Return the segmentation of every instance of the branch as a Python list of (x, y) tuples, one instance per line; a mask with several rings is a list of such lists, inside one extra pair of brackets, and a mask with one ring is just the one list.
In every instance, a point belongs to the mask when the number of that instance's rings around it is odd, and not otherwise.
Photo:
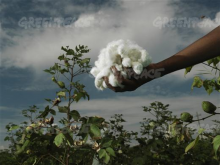
[(42, 155), (39, 159), (36, 164), (37, 165), (43, 157), (47, 156), (48, 154), (44, 155)]
[(220, 69), (219, 69), (216, 67), (211, 66), (203, 62), (202, 64), (203, 64), (217, 70), (220, 71)]
[(62, 165), (66, 165), (65, 164), (55, 157), (49, 153), (47, 154), (52, 157), (56, 160), (59, 161)]
[(69, 81), (70, 81), (68, 77), (63, 73), (63, 76)]
[(207, 119), (208, 118), (215, 115), (216, 114), (211, 114), (213, 115), (210, 115), (206, 117), (199, 119), (191, 121), (194, 122)]

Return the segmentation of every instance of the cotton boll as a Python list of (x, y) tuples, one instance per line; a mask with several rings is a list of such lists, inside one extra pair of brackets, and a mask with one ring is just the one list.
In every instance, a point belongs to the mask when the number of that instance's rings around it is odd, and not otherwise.
[(119, 45), (117, 50), (118, 54), (122, 57), (120, 58), (124, 58), (128, 57), (129, 50), (126, 44), (127, 43), (122, 43), (124, 44)]
[(96, 88), (100, 89), (101, 90), (105, 89), (104, 88), (102, 85), (103, 83), (103, 79), (102, 78), (106, 76), (108, 77), (109, 73), (110, 73), (110, 69), (108, 68), (104, 68), (106, 69), (101, 70), (98, 74), (95, 79), (95, 84)]
[(122, 62), (122, 59), (120, 55), (119, 54), (115, 56), (114, 63), (119, 64), (123, 63)]
[(102, 59), (100, 58), (99, 60), (95, 62), (95, 66), (100, 70), (105, 67), (106, 67), (106, 63), (105, 63), (104, 59)]
[(148, 66), (151, 62), (152, 61), (150, 56), (149, 56), (147, 51), (146, 50), (142, 50), (141, 53), (142, 54), (141, 57), (141, 62), (143, 66), (144, 67)]
[(109, 82), (109, 84), (113, 86), (113, 87), (117, 87), (118, 85), (118, 83), (114, 75), (112, 74), (110, 74), (108, 78)]
[(129, 58), (124, 58), (122, 61), (122, 65), (125, 67), (131, 67), (131, 59)]
[(105, 88), (107, 88), (107, 86), (104, 80), (102, 86)]
[(108, 88), (103, 80), (104, 75), (105, 76), (109, 78), (109, 82), (112, 86), (117, 87), (124, 87), (121, 83), (120, 85), (112, 72), (110, 68), (114, 65), (118, 71), (120, 71), (121, 75), (126, 78), (127, 78), (127, 74), (123, 69), (123, 67), (132, 67), (135, 73), (140, 75), (144, 67), (148, 66), (151, 62), (151, 59), (146, 51), (136, 44), (128, 40), (116, 40), (118, 41), (113, 41), (108, 44), (107, 47), (101, 50), (97, 60), (95, 63), (95, 67), (91, 70), (91, 74), (96, 77), (95, 81), (95, 85), (98, 89), (102, 90), (106, 88)]
[(143, 65), (141, 63), (137, 62), (132, 62), (132, 67), (135, 73), (139, 75), (139, 73), (140, 75), (143, 70)]
[(115, 66), (118, 71), (122, 71), (123, 70), (122, 65), (115, 64), (114, 66)]
[(97, 67), (93, 67), (90, 72), (94, 77), (96, 77), (100, 71)]
[(101, 86), (103, 82), (103, 80), (101, 79), (96, 78), (95, 80), (95, 84), (96, 88), (100, 89)]
[(96, 77), (96, 78), (101, 79), (104, 77), (109, 76), (110, 73), (110, 69), (109, 68), (105, 68), (101, 70)]
[(148, 59), (144, 62), (142, 62), (143, 67), (145, 67), (151, 64), (152, 62), (151, 58)]
[(134, 62), (139, 61), (137, 60), (141, 58), (141, 52), (140, 51), (135, 49), (131, 49), (129, 52), (129, 56), (132, 61)]

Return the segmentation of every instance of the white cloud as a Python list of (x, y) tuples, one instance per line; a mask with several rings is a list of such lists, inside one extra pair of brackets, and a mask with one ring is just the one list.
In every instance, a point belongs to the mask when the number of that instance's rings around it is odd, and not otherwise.
[(218, 12), (213, 20), (209, 18), (207, 18), (205, 17), (202, 21), (198, 22), (198, 25), (196, 26), (198, 26), (200, 31), (204, 33), (208, 33), (209, 32), (220, 25), (220, 12)]
[[(7, 31), (2, 31), (3, 36), (12, 40), (17, 45), (9, 47), (2, 52), (2, 66), (8, 67), (31, 68), (36, 77), (40, 78), (42, 75), (42, 70), (47, 68), (52, 65), (56, 60), (57, 56), (64, 52), (59, 49), (63, 46), (75, 47), (75, 45), (82, 44), (88, 45), (91, 50), (91, 52), (86, 56), (92, 58), (92, 63), (96, 60), (100, 50), (104, 47), (111, 41), (119, 39), (129, 39), (134, 41), (149, 52), (150, 56), (152, 56), (153, 62), (158, 62), (177, 53), (177, 46), (184, 45), (186, 46), (198, 39), (199, 39), (198, 34), (191, 36), (186, 40), (182, 38), (181, 34), (178, 33), (178, 28), (164, 28), (160, 29), (153, 24), (156, 18), (161, 17), (175, 18), (175, 8), (169, 5), (169, 1), (117, 1), (120, 2), (117, 8), (112, 8), (102, 7), (99, 11), (95, 12), (91, 10), (87, 13), (84, 13), (80, 15), (77, 21), (69, 26), (59, 27), (47, 27), (40, 29), (33, 28), (27, 29), (18, 32), (16, 33), (21, 33), (17, 36), (11, 37), (7, 35)], [(190, 78), (192, 78), (196, 69), (195, 67), (185, 80), (183, 70), (175, 72), (169, 75), (165, 76), (164, 81), (170, 81), (181, 82)], [(213, 24), (217, 24), (217, 19), (220, 14), (218, 13), (215, 20), (213, 20)], [(69, 12), (71, 8), (69, 5), (66, 7)], [(202, 31), (205, 35), (210, 29), (206, 29), (206, 32)]]
[[(166, 32), (153, 26), (152, 21), (159, 15), (173, 16), (174, 12), (171, 7), (167, 5), (167, 1), (154, 2), (150, 1), (145, 4), (141, 4), (140, 2), (136, 2), (128, 1), (121, 4), (120, 8), (112, 9), (104, 8), (95, 13), (83, 14), (79, 18), (71, 27), (50, 28), (48, 27), (40, 30), (36, 29), (27, 29), (22, 31), (19, 36), (11, 38), (16, 44), (16, 46), (10, 47), (3, 52), (3, 57), (4, 62), (3, 66), (8, 67), (14, 66), (24, 68), (29, 67), (33, 67), (37, 72), (53, 63), (56, 56), (61, 53), (60, 47), (64, 45), (74, 46), (78, 44), (86, 44), (92, 49), (90, 56), (94, 60), (96, 59), (100, 49), (105, 46), (110, 41), (122, 38), (123, 39), (130, 39), (136, 41), (141, 46), (147, 49), (156, 61), (163, 59), (175, 53), (175, 43), (181, 43), (180, 39), (175, 31), (170, 32)], [(170, 42), (166, 41), (170, 40)]]

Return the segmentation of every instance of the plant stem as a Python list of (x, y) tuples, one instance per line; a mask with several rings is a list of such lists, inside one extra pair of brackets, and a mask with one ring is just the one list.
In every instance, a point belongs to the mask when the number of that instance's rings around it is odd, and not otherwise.
[(205, 63), (201, 63), (203, 64), (217, 70), (220, 71), (220, 69), (219, 69), (216, 67), (211, 66)]
[(207, 119), (208, 118), (215, 115), (216, 114), (211, 114), (213, 115), (210, 115), (206, 117), (199, 119), (191, 121), (194, 122)]
[(56, 160), (59, 161), (62, 165), (66, 165), (65, 164), (55, 157), (49, 153), (48, 155), (52, 157)]
[(73, 76), (74, 78), (73, 71), (73, 67), (71, 67), (71, 73), (70, 71), (71, 76), (70, 80), (70, 84), (69, 97), (68, 107), (67, 118), (69, 123), (70, 121), (70, 106), (72, 102), (71, 101), (71, 96), (72, 88), (72, 84), (71, 84), (73, 81)]

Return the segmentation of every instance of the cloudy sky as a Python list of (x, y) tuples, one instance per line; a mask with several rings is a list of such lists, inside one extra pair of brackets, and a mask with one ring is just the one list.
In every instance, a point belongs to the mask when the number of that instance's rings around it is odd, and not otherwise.
[[(23, 121), (21, 110), (26, 109), (32, 105), (36, 105), (43, 109), (47, 104), (43, 99), (48, 98), (55, 99), (55, 92), (59, 90), (50, 80), (51, 77), (42, 71), (51, 66), (62, 52), (60, 48), (67, 45), (73, 48), (77, 45), (82, 44), (87, 45), (92, 50), (86, 56), (91, 58), (92, 65), (96, 59), (100, 50), (106, 46), (110, 41), (121, 39), (128, 39), (134, 41), (143, 48), (147, 50), (155, 63), (173, 55), (209, 32), (220, 24), (220, 0), (202, 0), (198, 1), (194, 0), (67, 0), (63, 1), (55, 0), (9, 0), (2, 0), (0, 7), (1, 11), (0, 28), (1, 41), (0, 76), (0, 148), (7, 147), (8, 144), (2, 140), (6, 135), (5, 125), (10, 122), (19, 123)], [(205, 116), (201, 109), (201, 101), (208, 100), (220, 106), (220, 96), (216, 91), (209, 96), (203, 89), (196, 89), (192, 92), (190, 88), (193, 78), (199, 69), (206, 69), (201, 64), (195, 67), (193, 72), (184, 77), (184, 70), (178, 71), (146, 84), (133, 92), (115, 93), (109, 90), (99, 91), (94, 87), (94, 78), (90, 75), (86, 75), (79, 77), (80, 81), (86, 85), (86, 89), (90, 95), (91, 101), (83, 101), (73, 106), (79, 110), (83, 115), (98, 115), (107, 118), (115, 114), (123, 114), (127, 122), (126, 128), (138, 131), (139, 126), (138, 123), (147, 115), (142, 111), (142, 106), (147, 106), (154, 101), (160, 101), (166, 104), (170, 104), (170, 110), (177, 115), (184, 111), (190, 112), (194, 115), (198, 112), (201, 116)], [(204, 122), (211, 124), (212, 119), (220, 119), (216, 117)], [(201, 16), (206, 16), (202, 20)]]

